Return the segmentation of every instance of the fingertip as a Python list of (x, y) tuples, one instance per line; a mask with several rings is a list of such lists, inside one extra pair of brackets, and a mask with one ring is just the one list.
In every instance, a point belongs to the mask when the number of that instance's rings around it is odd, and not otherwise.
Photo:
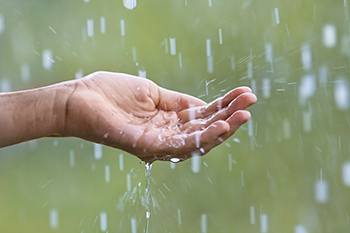
[(228, 132), (230, 129), (230, 125), (228, 124), (229, 123), (223, 120), (219, 120), (217, 121), (214, 123), (212, 124), (215, 125), (215, 126), (220, 128), (220, 132), (221, 131), (223, 132), (221, 133), (220, 134)]
[(236, 113), (241, 120), (242, 118), (242, 120), (244, 123), (250, 120), (251, 118), (251, 113), (249, 111), (245, 110), (240, 110), (236, 111)]
[(246, 86), (240, 86), (242, 87), (238, 87), (233, 90), (235, 90), (240, 89), (244, 92), (252, 93), (252, 91), (250, 87)]

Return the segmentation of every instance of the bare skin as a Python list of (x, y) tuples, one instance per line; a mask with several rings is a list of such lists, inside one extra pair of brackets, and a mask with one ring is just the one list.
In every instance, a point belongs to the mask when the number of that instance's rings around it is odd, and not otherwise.
[(46, 87), (26, 91), (0, 94), (0, 130), (0, 147), (11, 145), (32, 139), (50, 136), (72, 136), (124, 150), (138, 157), (143, 161), (152, 162), (156, 160), (164, 160), (168, 161), (172, 158), (184, 160), (190, 157), (194, 153), (205, 154), (234, 134), (239, 127), (250, 119), (250, 114), (246, 109), (257, 101), (256, 97), (248, 87), (240, 87), (229, 92), (224, 96), (208, 104), (198, 98), (165, 89), (158, 86), (150, 80), (125, 74), (106, 72), (97, 72), (78, 80), (65, 82)]

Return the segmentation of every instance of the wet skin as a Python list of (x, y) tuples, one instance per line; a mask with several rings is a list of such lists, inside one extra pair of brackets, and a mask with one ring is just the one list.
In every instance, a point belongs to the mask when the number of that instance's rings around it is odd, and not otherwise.
[(177, 158), (181, 161), (190, 157), (194, 153), (204, 155), (234, 134), (239, 127), (250, 119), (250, 114), (246, 109), (257, 101), (256, 97), (248, 87), (240, 87), (230, 91), (224, 96), (219, 98), (208, 104), (201, 100), (192, 96), (168, 90), (158, 86), (153, 82), (147, 79), (125, 74), (100, 71), (89, 75), (81, 79), (59, 83), (54, 85), (36, 89), (18, 92), (0, 94), (0, 100), (3, 110), (0, 114), (0, 125), (8, 134), (0, 136), (0, 147), (6, 146), (33, 139), (50, 136), (76, 137), (124, 150), (138, 157), (142, 160), (150, 163), (157, 160), (164, 160), (168, 161), (173, 158)]

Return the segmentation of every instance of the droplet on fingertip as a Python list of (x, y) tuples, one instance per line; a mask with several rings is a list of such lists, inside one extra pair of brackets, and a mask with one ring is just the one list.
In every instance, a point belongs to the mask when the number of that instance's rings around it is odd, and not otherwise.
[(201, 148), (199, 149), (202, 154), (205, 154), (205, 152), (204, 148)]
[(220, 137), (218, 137), (219, 142), (222, 142), (220, 143), (224, 142), (224, 139)]
[(178, 158), (172, 158), (169, 160), (173, 163), (177, 163), (181, 160)]

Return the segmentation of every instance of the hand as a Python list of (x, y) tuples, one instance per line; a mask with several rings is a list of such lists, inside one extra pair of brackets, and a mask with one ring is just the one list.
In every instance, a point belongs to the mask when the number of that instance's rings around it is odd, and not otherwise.
[(208, 104), (194, 97), (165, 89), (158, 86), (150, 80), (125, 74), (106, 72), (96, 72), (84, 78), (75, 81), (75, 89), (67, 100), (65, 128), (66, 136), (74, 136), (124, 150), (139, 157), (143, 161), (152, 162), (156, 160), (169, 160), (173, 158), (184, 160), (190, 157), (193, 152), (197, 152), (203, 155), (235, 133), (240, 126), (250, 119), (250, 113), (245, 109), (256, 102), (256, 96), (246, 87), (237, 88), (229, 92), (224, 96)]

